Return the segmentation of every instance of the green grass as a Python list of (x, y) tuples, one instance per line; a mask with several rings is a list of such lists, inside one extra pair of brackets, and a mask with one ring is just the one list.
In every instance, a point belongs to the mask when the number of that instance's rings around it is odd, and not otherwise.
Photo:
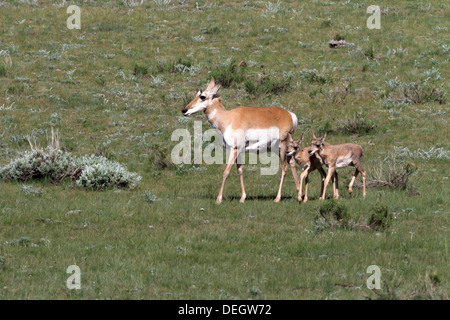
[[(76, 156), (97, 153), (126, 165), (129, 170), (143, 176), (139, 187), (133, 190), (83, 191), (67, 180), (56, 186), (45, 180), (22, 183), (0, 182), (0, 299), (360, 299), (381, 297), (366, 287), (367, 267), (376, 264), (382, 269), (382, 298), (425, 299), (449, 295), (448, 243), (449, 217), (449, 106), (448, 102), (449, 6), (444, 0), (411, 5), (410, 1), (381, 1), (381, 30), (366, 29), (368, 1), (256, 2), (222, 1), (171, 1), (169, 5), (147, 0), (143, 6), (130, 7), (117, 0), (95, 2), (73, 1), (82, 7), (82, 30), (66, 29), (66, 9), (47, 3), (32, 6), (19, 1), (2, 2), (0, 13), (0, 162), (2, 166), (28, 148), (27, 136), (45, 147), (51, 124), (58, 128), (64, 148)], [(193, 119), (205, 120), (204, 114), (185, 119), (180, 112), (198, 90), (204, 90), (214, 71), (231, 81), (219, 91), (225, 107), (281, 105), (299, 116), (296, 140), (305, 131), (307, 144), (311, 133), (328, 131), (327, 141), (334, 144), (352, 142), (362, 145), (364, 152), (363, 162), (370, 180), (388, 157), (416, 165), (407, 189), (370, 188), (364, 201), (359, 187), (349, 196), (346, 187), (354, 170), (340, 169), (340, 200), (355, 223), (366, 224), (391, 214), (388, 225), (377, 230), (361, 228), (328, 228), (318, 224), (320, 183), (318, 173), (311, 174), (308, 204), (298, 204), (292, 176), (288, 173), (281, 203), (274, 203), (280, 176), (260, 176), (258, 166), (246, 165), (244, 171), (247, 200), (241, 205), (239, 179), (234, 168), (228, 178), (222, 205), (215, 205), (224, 165), (175, 166), (167, 161), (176, 142), (169, 142), (173, 129), (186, 128), (193, 132)], [(75, 264), (81, 268), (81, 290), (66, 289), (67, 266)], [(444, 153), (422, 157), (411, 153), (400, 155), (393, 147), (420, 150), (443, 147)], [(327, 42), (339, 35), (350, 45), (330, 50)], [(245, 60), (247, 68), (236, 65)]]

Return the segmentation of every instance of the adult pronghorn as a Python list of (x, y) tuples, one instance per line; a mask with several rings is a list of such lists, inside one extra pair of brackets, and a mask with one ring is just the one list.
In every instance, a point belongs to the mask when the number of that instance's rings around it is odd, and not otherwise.
[[(274, 201), (279, 202), (281, 198), (281, 192), (285, 176), (287, 170), (288, 160), (286, 154), (288, 142), (292, 141), (292, 137), (298, 122), (297, 118), (295, 114), (279, 107), (240, 107), (230, 110), (226, 110), (217, 94), (220, 88), (220, 84), (216, 85), (213, 77), (205, 91), (198, 91), (195, 98), (182, 110), (183, 115), (188, 116), (203, 110), (210, 124), (222, 134), (224, 146), (231, 149), (226, 168), (223, 174), (223, 181), (217, 198), (216, 203), (221, 204), (225, 182), (233, 164), (236, 163), (241, 185), (241, 195), (240, 202), (244, 202), (246, 197), (243, 179), (243, 173), (242, 164), (237, 160), (239, 155), (242, 151), (247, 152), (256, 152), (268, 150), (275, 143), (279, 142), (279, 154), (282, 164), (282, 171), (281, 180), (277, 196)], [(299, 184), (295, 167), (295, 161), (291, 156), (289, 164), (293, 174), (297, 190), (299, 189)]]

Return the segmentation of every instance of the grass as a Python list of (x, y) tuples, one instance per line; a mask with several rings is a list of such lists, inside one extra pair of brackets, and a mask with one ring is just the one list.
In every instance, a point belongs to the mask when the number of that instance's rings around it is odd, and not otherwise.
[[(125, 165), (143, 178), (136, 190), (90, 191), (76, 188), (70, 180), (55, 186), (48, 180), (0, 183), (0, 299), (372, 299), (385, 298), (422, 299), (449, 297), (448, 245), (449, 207), (448, 124), (448, 4), (440, 0), (410, 6), (410, 1), (379, 1), (382, 14), (381, 30), (366, 29), (368, 1), (322, 2), (154, 1), (129, 6), (128, 2), (103, 0), (96, 2), (75, 1), (82, 9), (82, 30), (65, 29), (66, 9), (48, 2), (3, 1), (0, 12), (0, 166), (4, 166), (28, 148), (27, 138), (45, 146), (50, 124), (58, 127), (63, 148), (75, 156), (98, 154)], [(259, 166), (246, 165), (244, 171), (247, 201), (240, 205), (239, 177), (233, 168), (225, 186), (224, 201), (220, 206), (215, 205), (224, 165), (172, 165), (169, 154), (176, 143), (169, 140), (174, 129), (187, 128), (193, 133), (193, 119), (182, 117), (181, 110), (215, 73), (223, 76), (222, 101), (228, 109), (241, 105), (282, 106), (296, 114), (300, 122), (294, 138), (305, 132), (305, 144), (311, 138), (310, 131), (330, 131), (327, 141), (334, 144), (352, 142), (362, 145), (364, 152), (363, 162), (369, 178), (382, 171), (386, 159), (400, 158), (405, 163), (414, 163), (415, 174), (408, 177), (408, 188), (370, 187), (365, 200), (357, 187), (350, 196), (346, 189), (354, 170), (339, 169), (340, 195), (339, 203), (354, 223), (381, 226), (377, 228), (331, 228), (322, 223), (318, 233), (320, 175), (311, 174), (309, 203), (299, 205), (292, 177), (287, 175), (281, 203), (273, 203), (281, 175), (259, 176)], [(374, 264), (382, 269), (382, 289), (376, 293), (366, 288), (367, 267)], [(75, 264), (81, 268), (81, 290), (66, 289), (67, 266)], [(330, 50), (327, 42), (335, 37), (346, 39), (346, 46)], [(243, 60), (246, 67), (237, 66)]]

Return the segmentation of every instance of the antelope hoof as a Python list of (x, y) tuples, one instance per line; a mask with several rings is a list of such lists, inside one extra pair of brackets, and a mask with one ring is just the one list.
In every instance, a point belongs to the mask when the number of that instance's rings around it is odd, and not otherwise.
[(276, 203), (280, 202), (281, 198), (282, 197), (277, 197), (274, 199), (274, 203), (275, 201)]
[(246, 198), (246, 195), (243, 195), (240, 200), (239, 202), (242, 203), (244, 203)]
[(219, 196), (216, 200), (216, 204), (221, 204), (222, 202), (222, 198), (220, 197)]

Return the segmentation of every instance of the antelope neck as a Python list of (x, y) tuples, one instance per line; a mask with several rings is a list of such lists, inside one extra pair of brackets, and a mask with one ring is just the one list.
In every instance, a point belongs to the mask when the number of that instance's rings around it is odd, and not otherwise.
[(205, 112), (204, 112), (208, 119), (208, 121), (213, 122), (218, 121), (214, 119), (218, 114), (223, 112), (226, 111), (225, 107), (219, 102), (214, 102), (206, 108)]

